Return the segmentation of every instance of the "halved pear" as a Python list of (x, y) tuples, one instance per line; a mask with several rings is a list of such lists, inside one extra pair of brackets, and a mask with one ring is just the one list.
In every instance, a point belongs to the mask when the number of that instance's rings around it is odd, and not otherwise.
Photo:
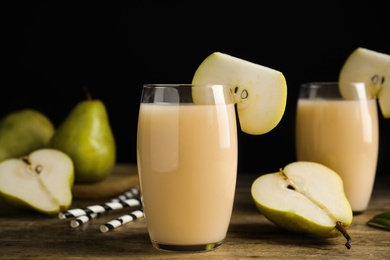
[(251, 194), (256, 206), (265, 217), (275, 224), (293, 232), (307, 234), (319, 237), (336, 237), (342, 234), (348, 239), (346, 246), (349, 249), (351, 245), (351, 240), (346, 230), (351, 224), (353, 219), (353, 215), (351, 207), (344, 193), (342, 180), (336, 172), (321, 164), (313, 162), (299, 161), (289, 164), (278, 172), (265, 174), (257, 178), (253, 183), (251, 187)]
[(74, 180), (74, 169), (72, 160), (68, 155), (58, 150), (52, 149), (39, 149), (22, 158), (14, 158), (5, 160), (0, 163), (0, 198), (6, 203), (18, 208), (35, 210), (49, 215), (56, 214), (61, 211), (68, 209), (72, 202), (72, 195), (71, 190)]
[(266, 133), (272, 130), (280, 121), (285, 111), (287, 95), (287, 85), (284, 75), (279, 71), (219, 52), (214, 52), (205, 59), (198, 67), (193, 77), (192, 84), (219, 84), (228, 85), (234, 94), (241, 130), (248, 134), (258, 135)]
[(379, 105), (381, 109), (382, 115), (386, 118), (390, 118), (390, 55), (363, 48), (356, 48), (349, 56), (343, 65), (339, 77), (339, 85), (342, 96), (347, 99), (353, 99), (355, 94), (350, 86), (355, 83), (355, 84), (360, 82), (365, 84), (366, 88), (367, 97), (372, 98), (378, 98)]

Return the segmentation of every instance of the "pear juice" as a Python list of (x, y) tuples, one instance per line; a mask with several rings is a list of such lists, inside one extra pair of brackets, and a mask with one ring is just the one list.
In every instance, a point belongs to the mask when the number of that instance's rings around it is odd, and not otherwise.
[(206, 105), (180, 104), (147, 104), (143, 103), (140, 105), (137, 148), (138, 165), (144, 211), (150, 237), (153, 244), (174, 245), (204, 245), (221, 242), (225, 239), (232, 212), (237, 170), (237, 130), (234, 104)]
[(342, 178), (344, 185), (344, 190), (354, 212), (363, 212), (368, 206), (372, 191), (376, 172), (379, 140), (377, 106), (375, 99), (361, 101), (357, 100), (305, 99), (299, 98), (297, 104), (296, 127), (296, 144), (297, 160), (317, 162), (327, 166), (337, 172)]

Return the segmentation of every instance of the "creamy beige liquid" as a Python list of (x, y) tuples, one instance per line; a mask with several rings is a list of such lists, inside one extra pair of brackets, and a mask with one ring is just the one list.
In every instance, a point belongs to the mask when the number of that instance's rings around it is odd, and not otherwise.
[(372, 99), (367, 102), (332, 100), (309, 100), (299, 99), (297, 107), (296, 130), (296, 137), (297, 159), (302, 160), (319, 162), (329, 167), (338, 173), (343, 179), (345, 192), (354, 212), (359, 212), (363, 211), (367, 208), (371, 195), (376, 172), (378, 152), (378, 121), (376, 100)]
[(232, 212), (236, 180), (237, 166), (237, 131), (234, 104), (213, 106), (205, 105), (174, 105), (140, 104), (137, 156), (145, 215), (151, 240), (160, 244), (189, 245), (207, 244), (223, 241), (226, 235)]

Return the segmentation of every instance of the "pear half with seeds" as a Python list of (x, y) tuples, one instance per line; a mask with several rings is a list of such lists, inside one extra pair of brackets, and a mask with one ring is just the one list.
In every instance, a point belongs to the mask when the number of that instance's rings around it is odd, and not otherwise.
[(275, 224), (293, 232), (300, 233), (327, 238), (340, 236), (342, 234), (347, 240), (346, 246), (349, 250), (351, 246), (351, 239), (347, 232), (347, 228), (351, 225), (353, 218), (353, 213), (350, 204), (345, 195), (342, 180), (336, 172), (320, 163), (302, 161), (298, 161), (289, 164), (284, 168), (277, 172), (262, 175), (255, 180), (251, 187), (251, 194), (256, 206), (265, 217)]
[(61, 151), (53, 149), (41, 148), (21, 158), (11, 158), (0, 162), (0, 199), (6, 203), (20, 209), (34, 210), (45, 214), (52, 215), (69, 208), (72, 202), (72, 194), (71, 190), (74, 182), (74, 170), (73, 163), (70, 157)]

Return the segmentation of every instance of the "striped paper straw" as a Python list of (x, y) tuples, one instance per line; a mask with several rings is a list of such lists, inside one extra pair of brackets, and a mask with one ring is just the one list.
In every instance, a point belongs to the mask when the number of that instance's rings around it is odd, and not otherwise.
[(93, 213), (91, 214), (89, 214), (80, 216), (73, 220), (71, 220), (70, 225), (73, 228), (75, 228), (89, 221), (90, 220), (95, 218), (101, 215), (100, 213), (97, 214)]
[(127, 207), (131, 207), (140, 206), (142, 201), (138, 198), (132, 198), (124, 201), (113, 202), (109, 202), (99, 205), (94, 205), (83, 208), (78, 208), (72, 209), (62, 212), (61, 211), (58, 215), (59, 220), (60, 219), (75, 218), (84, 215), (91, 214), (104, 213), (108, 211), (126, 208)]
[[(115, 202), (124, 201), (127, 199), (133, 198), (135, 197), (139, 197), (140, 193), (139, 192), (140, 190), (138, 186), (127, 191), (122, 194), (118, 195), (118, 197), (111, 199), (110, 202)], [(93, 213), (94, 214), (81, 215), (83, 216), (78, 217), (70, 222), (70, 226), (74, 228), (82, 225), (83, 224), (84, 224), (90, 220), (95, 218), (101, 215), (101, 213), (97, 214)]]
[(111, 202), (115, 202), (124, 201), (131, 198), (139, 197), (140, 195), (140, 191), (139, 187), (134, 187), (136, 188), (133, 188), (128, 191), (127, 191), (120, 195), (115, 198), (112, 199)]
[(118, 218), (108, 222), (100, 226), (100, 231), (104, 233), (114, 229), (127, 223), (142, 217), (145, 215), (143, 215), (143, 211), (142, 209), (140, 210), (136, 210), (128, 214), (122, 216)]
[[(110, 202), (115, 202), (124, 201), (131, 198), (138, 197), (140, 196), (140, 191), (139, 187), (136, 187), (132, 188), (128, 191), (124, 192), (124, 193), (119, 195), (115, 198), (111, 199)], [(100, 216), (103, 213), (99, 213), (97, 214), (94, 213), (90, 214), (82, 215), (71, 221), (70, 224), (71, 227), (75, 228), (84, 224), (90, 220)]]

